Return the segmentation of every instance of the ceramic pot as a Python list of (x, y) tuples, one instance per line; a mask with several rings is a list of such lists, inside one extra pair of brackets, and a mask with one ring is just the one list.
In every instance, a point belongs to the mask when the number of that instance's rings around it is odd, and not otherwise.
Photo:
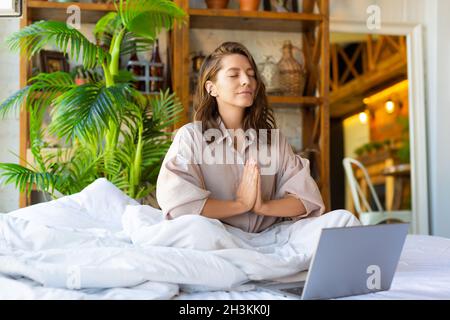
[(259, 8), (260, 4), (260, 0), (240, 0), (240, 10), (245, 11), (257, 11)]
[(207, 8), (212, 9), (223, 9), (227, 8), (229, 1), (230, 0), (205, 0), (207, 7)]

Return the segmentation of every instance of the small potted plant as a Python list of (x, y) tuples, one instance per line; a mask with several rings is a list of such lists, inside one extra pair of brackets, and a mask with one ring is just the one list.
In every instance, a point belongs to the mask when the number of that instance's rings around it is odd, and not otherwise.
[(257, 11), (259, 8), (260, 4), (260, 0), (240, 0), (240, 10), (245, 11)]
[(205, 0), (207, 7), (207, 8), (212, 9), (223, 9), (227, 8), (229, 1), (230, 0)]
[(363, 147), (359, 147), (353, 152), (355, 153), (357, 157), (361, 157), (364, 153), (364, 149)]

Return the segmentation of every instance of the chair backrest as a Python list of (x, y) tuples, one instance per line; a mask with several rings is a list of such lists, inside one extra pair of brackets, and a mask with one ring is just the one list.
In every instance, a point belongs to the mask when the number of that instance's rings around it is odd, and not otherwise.
[(368, 200), (365, 195), (362, 191), (359, 183), (354, 174), (353, 165), (357, 166), (362, 172), (365, 180), (369, 188), (372, 197), (375, 202), (376, 207), (378, 212), (383, 212), (383, 208), (376, 192), (371, 181), (367, 171), (363, 164), (356, 160), (351, 158), (343, 158), (343, 164), (349, 183), (350, 187), (355, 208), (359, 215), (364, 212), (360, 201), (361, 200), (366, 209), (372, 212), (374, 211), (370, 205)]

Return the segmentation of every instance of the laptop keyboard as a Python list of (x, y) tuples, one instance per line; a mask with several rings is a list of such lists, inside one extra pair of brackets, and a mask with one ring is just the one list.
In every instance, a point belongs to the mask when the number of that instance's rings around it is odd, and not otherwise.
[(298, 295), (301, 296), (304, 288), (302, 287), (296, 287), (292, 288), (284, 288), (279, 290), (284, 292), (288, 292), (287, 293)]

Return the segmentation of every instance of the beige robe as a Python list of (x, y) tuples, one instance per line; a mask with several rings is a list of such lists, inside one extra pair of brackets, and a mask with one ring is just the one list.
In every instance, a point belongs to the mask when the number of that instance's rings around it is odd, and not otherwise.
[[(157, 202), (168, 219), (188, 214), (200, 215), (208, 198), (223, 200), (235, 200), (235, 194), (242, 176), (245, 160), (251, 157), (257, 144), (256, 135), (251, 132), (246, 135), (240, 152), (234, 148), (233, 139), (222, 121), (218, 118), (220, 130), (215, 131), (216, 140), (208, 145), (201, 132), (201, 122), (186, 124), (177, 131), (171, 146), (164, 159), (157, 181)], [(276, 134), (273, 134), (272, 145), (266, 153), (270, 161), (257, 159), (261, 174), (261, 187), (263, 200), (271, 200), (280, 199), (286, 196), (293, 196), (303, 202), (307, 213), (290, 219), (295, 220), (306, 217), (319, 216), (324, 213), (325, 207), (318, 188), (314, 180), (310, 175), (309, 161), (293, 153), (292, 148), (280, 131), (276, 129)], [(250, 211), (239, 215), (223, 219), (220, 221), (249, 232), (260, 232), (272, 225), (285, 219), (277, 217), (261, 216)]]

